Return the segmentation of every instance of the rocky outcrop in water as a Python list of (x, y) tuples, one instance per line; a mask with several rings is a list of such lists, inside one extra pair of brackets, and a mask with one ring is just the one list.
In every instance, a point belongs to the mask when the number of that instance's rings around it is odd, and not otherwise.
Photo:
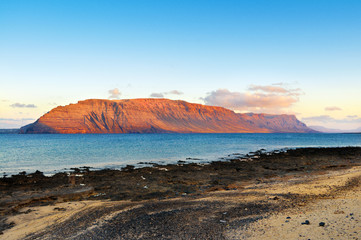
[(190, 103), (178, 100), (160, 99), (139, 99), (117, 100), (107, 100), (89, 99), (91, 100), (80, 101), (76, 104), (56, 107), (41, 117), (35, 122), (21, 128), (21, 133), (259, 133), (282, 132), (315, 132), (297, 119), (292, 115), (279, 115), (257, 114), (250, 113), (246, 114), (241, 114), (224, 108)]

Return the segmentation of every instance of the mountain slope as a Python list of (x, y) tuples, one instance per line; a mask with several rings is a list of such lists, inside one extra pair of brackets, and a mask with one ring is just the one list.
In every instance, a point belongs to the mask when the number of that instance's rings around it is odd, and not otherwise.
[(80, 101), (76, 104), (56, 107), (41, 117), (35, 122), (21, 128), (21, 133), (169, 133), (173, 132), (180, 133), (235, 133), (258, 132), (314, 132), (306, 126), (294, 117), (296, 116), (286, 115), (244, 114), (239, 114), (224, 108), (189, 103), (184, 101), (163, 99), (139, 99), (117, 100), (105, 100), (89, 99), (91, 100)]

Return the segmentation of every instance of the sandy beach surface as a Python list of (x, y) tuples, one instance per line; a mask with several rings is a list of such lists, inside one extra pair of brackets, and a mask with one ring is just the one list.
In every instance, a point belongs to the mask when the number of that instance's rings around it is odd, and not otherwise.
[(208, 164), (180, 164), (135, 169), (129, 166), (121, 171), (110, 170), (94, 171), (87, 169), (75, 169), (73, 173), (61, 173), (52, 177), (45, 177), (41, 173), (31, 174), (20, 174), (0, 181), (0, 223), (1, 239), (359, 239), (361, 235), (361, 148), (305, 148), (282, 152), (266, 153), (261, 151), (245, 156), (235, 157), (233, 160)]

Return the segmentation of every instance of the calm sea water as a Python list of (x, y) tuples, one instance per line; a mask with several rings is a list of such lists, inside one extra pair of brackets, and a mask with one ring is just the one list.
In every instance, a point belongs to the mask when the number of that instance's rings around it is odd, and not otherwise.
[(199, 158), (201, 162), (218, 160), (231, 154), (238, 153), (245, 154), (263, 148), (269, 151), (283, 148), (306, 147), (356, 146), (361, 146), (361, 134), (283, 134), (103, 134), (69, 135), (64, 134), (34, 135), (0, 134), (0, 175), (6, 174), (10, 175), (22, 171), (31, 172), (38, 170), (50, 174), (73, 167), (89, 166), (96, 168), (120, 168), (128, 164), (136, 164), (140, 162), (172, 163), (189, 158)]

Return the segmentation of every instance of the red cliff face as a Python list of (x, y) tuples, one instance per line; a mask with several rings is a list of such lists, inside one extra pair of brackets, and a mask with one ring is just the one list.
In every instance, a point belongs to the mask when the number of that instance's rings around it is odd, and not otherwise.
[(243, 114), (238, 114), (230, 110), (223, 108), (190, 103), (183, 101), (177, 101), (165, 99), (140, 99), (118, 100), (101, 100), (89, 99), (91, 100), (80, 101), (76, 104), (71, 104), (64, 107), (60, 106), (53, 109), (44, 115), (32, 124), (20, 128), (22, 133), (169, 133), (173, 132), (180, 133), (227, 133), (274, 132), (313, 132), (293, 116), (287, 115)]

